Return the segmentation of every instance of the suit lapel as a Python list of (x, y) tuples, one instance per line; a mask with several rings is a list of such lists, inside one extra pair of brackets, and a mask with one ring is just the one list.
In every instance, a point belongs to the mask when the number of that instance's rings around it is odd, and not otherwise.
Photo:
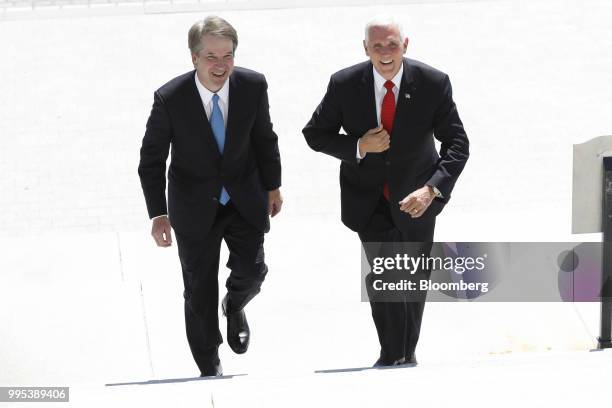
[[(195, 83), (194, 77), (190, 77), (192, 78), (188, 87), (188, 101), (187, 105), (189, 108), (191, 113), (190, 115), (193, 119), (195, 137), (203, 137), (216, 158), (221, 158), (216, 141), (209, 122), (199, 93)], [(193, 72), (195, 76), (195, 71), (193, 71)]]
[(402, 136), (407, 122), (412, 118), (412, 114), (414, 103), (413, 99), (414, 95), (415, 85), (414, 71), (405, 57), (403, 63), (403, 72), (398, 97), (393, 127), (392, 136), (397, 135), (400, 137), (406, 137), (406, 135)]
[(229, 79), (229, 98), (228, 115), (225, 136), (225, 142), (224, 155), (230, 151), (235, 142), (236, 133), (238, 122), (238, 116), (239, 112), (244, 112), (247, 110), (243, 108), (243, 103), (245, 102), (245, 98), (241, 98), (239, 86), (240, 86), (240, 79), (234, 70)]
[(363, 74), (360, 87), (360, 101), (366, 101), (364, 114), (367, 121), (367, 128), (370, 129), (377, 127), (378, 123), (378, 120), (376, 112), (376, 100), (374, 92), (374, 86), (373, 67), (371, 63), (367, 63)]

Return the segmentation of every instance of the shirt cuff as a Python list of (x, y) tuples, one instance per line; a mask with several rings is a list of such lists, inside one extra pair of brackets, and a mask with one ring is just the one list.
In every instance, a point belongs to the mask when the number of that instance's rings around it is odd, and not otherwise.
[(167, 214), (163, 214), (161, 215), (156, 216), (152, 218), (150, 219), (153, 220), (154, 220), (158, 218), (167, 216)]
[(356, 157), (358, 161), (364, 158), (367, 153), (362, 157), (360, 154), (359, 147), (359, 138), (356, 145)]

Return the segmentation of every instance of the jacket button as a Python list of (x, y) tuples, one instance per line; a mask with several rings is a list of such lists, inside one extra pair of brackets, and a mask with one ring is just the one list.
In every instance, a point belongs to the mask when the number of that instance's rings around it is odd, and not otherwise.
[(218, 201), (218, 198), (216, 197), (212, 197), (212, 201)]
[(390, 161), (385, 161), (385, 163), (388, 167), (391, 163)]

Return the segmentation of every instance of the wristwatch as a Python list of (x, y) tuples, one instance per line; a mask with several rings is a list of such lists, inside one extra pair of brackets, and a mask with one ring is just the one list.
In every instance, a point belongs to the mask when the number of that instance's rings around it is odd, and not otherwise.
[(439, 191), (437, 187), (430, 185), (428, 186), (432, 188), (432, 189), (436, 198), (441, 198), (442, 196), (441, 192)]

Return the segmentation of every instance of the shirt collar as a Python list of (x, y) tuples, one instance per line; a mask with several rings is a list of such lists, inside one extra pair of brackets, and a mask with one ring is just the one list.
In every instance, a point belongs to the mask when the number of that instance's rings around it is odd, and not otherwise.
[[(375, 86), (377, 90), (385, 90), (384, 85), (386, 81), (377, 71), (374, 66), (372, 67), (373, 71), (374, 79)], [(391, 80), (398, 89), (400, 88), (401, 80), (403, 73), (403, 61), (398, 72)]]
[[(208, 105), (213, 97), (214, 93), (209, 90), (202, 84), (197, 76), (197, 71), (194, 76), (197, 89), (203, 101), (204, 105)], [(216, 92), (222, 102), (227, 105), (229, 92), (229, 78), (225, 82), (223, 86), (220, 90)]]

